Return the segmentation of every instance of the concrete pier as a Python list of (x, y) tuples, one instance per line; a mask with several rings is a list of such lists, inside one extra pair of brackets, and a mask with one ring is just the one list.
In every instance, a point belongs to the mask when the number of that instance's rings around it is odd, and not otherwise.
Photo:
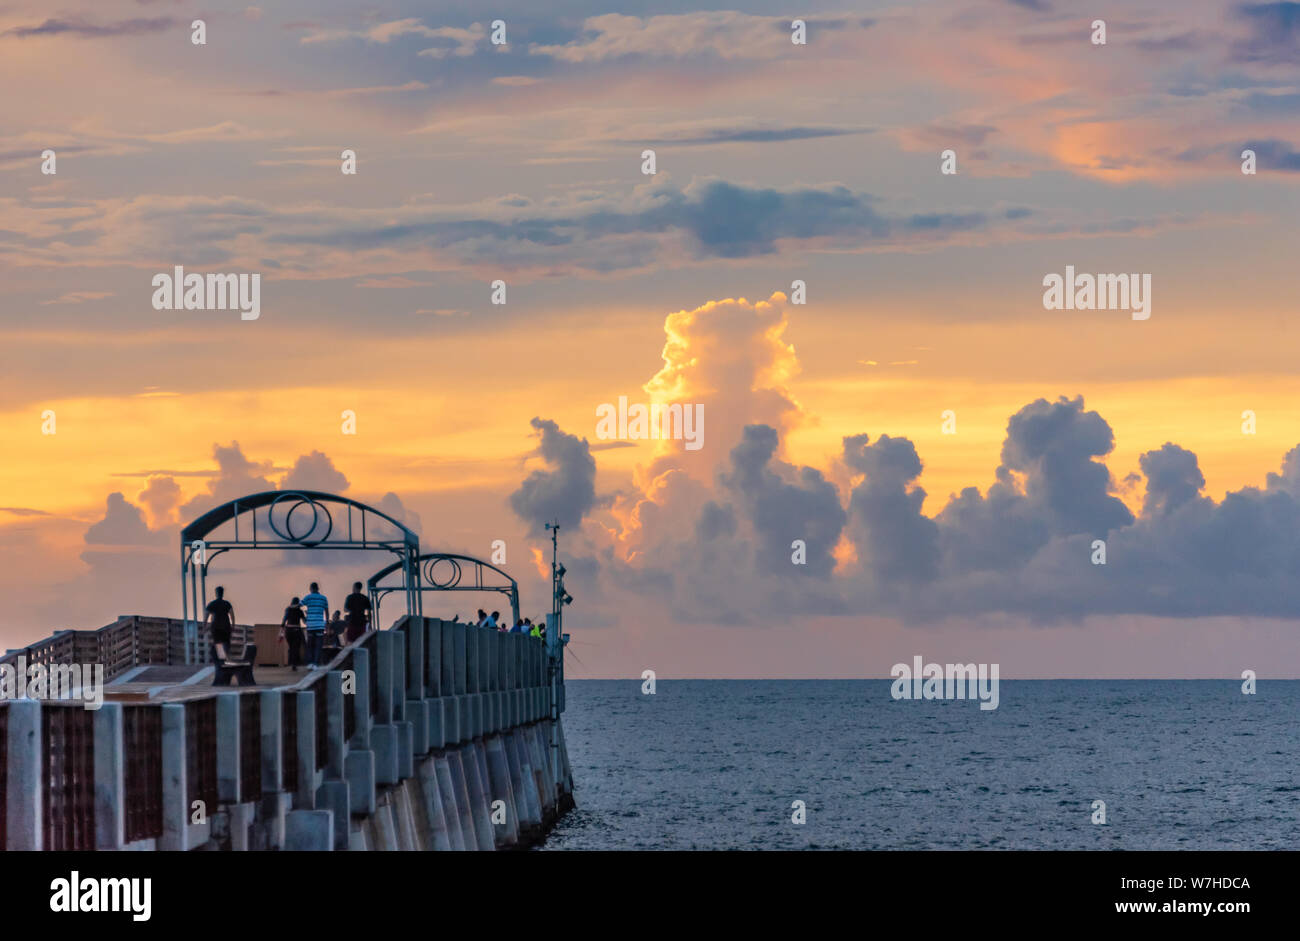
[(573, 786), (560, 720), (551, 710), (551, 662), (541, 640), (431, 618), (403, 617), (390, 630), (369, 632), (310, 674), (259, 666), (256, 687), (214, 689), (190, 678), (145, 688), (139, 668), (105, 687), (105, 707), (94, 713), (71, 703), (12, 701), (0, 703), (0, 785), (4, 790), (2, 839), (4, 849), (407, 850), (452, 851), (526, 848), (537, 843), (573, 802)]

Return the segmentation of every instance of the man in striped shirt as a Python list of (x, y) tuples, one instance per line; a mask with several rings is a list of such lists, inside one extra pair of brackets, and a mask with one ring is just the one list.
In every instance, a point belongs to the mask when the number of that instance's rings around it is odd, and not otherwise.
[(303, 597), (301, 603), (306, 610), (307, 648), (307, 669), (313, 669), (318, 666), (322, 651), (329, 607), (329, 603), (326, 597), (320, 593), (318, 583), (312, 582), (309, 593)]

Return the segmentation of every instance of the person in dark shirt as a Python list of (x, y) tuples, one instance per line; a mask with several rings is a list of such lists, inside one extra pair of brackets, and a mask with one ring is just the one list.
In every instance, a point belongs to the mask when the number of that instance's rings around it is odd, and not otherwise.
[(224, 599), (224, 587), (218, 586), (215, 590), (215, 599), (207, 605), (204, 623), (206, 627), (210, 621), (212, 643), (220, 647), (223, 657), (228, 657), (234, 619), (233, 607), (230, 602)]
[(347, 598), (344, 606), (347, 613), (347, 625), (345, 637), (345, 643), (351, 643), (366, 633), (369, 624), (371, 605), (369, 598), (362, 591), (362, 583), (354, 582), (352, 586), (352, 592)]
[(288, 643), (289, 664), (295, 673), (302, 662), (301, 658), (305, 637), (302, 627), (305, 617), (299, 597), (293, 597), (289, 606), (285, 610), (281, 626), (281, 636)]

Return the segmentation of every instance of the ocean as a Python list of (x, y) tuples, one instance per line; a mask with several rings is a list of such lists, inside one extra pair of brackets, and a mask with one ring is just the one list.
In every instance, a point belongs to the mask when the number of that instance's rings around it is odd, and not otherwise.
[[(653, 696), (641, 693), (641, 680), (569, 680), (564, 725), (579, 807), (559, 822), (543, 850), (766, 849), (1294, 849), (1300, 846), (1300, 775), (1296, 768), (1300, 722), (1300, 681), (1260, 680), (1256, 695), (1243, 695), (1240, 681), (1002, 680), (998, 709), (981, 712), (978, 701), (894, 701), (888, 680), (660, 680)], [(1093, 824), (1095, 800), (1105, 801), (1106, 823)], [(807, 822), (793, 824), (794, 801), (804, 802)]]

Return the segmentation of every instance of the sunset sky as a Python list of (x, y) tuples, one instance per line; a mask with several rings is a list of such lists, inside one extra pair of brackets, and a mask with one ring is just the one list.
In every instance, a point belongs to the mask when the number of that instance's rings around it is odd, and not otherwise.
[[(0, 363), (0, 647), (28, 644), (60, 628), (98, 628), (123, 612), (179, 616), (178, 527), (243, 492), (300, 487), (334, 491), (405, 514), (428, 548), (484, 555), (502, 538), (530, 615), (547, 611), (541, 520), (559, 517), (572, 592), (570, 676), (882, 676), (911, 657), (1001, 663), (1002, 676), (1300, 676), (1300, 450), (1300, 329), (1293, 323), (1300, 178), (1300, 3), (1137, 2), (1081, 8), (1064, 0), (771, 4), (702, 11), (689, 3), (436, 3), (323, 0), (210, 5), (189, 0), (0, 1)], [(388, 560), (362, 557), (316, 571), (247, 556), (213, 565), (243, 621), (269, 621), (316, 576), (333, 602)], [(596, 439), (596, 408), (619, 399), (704, 404), (704, 447)], [(180, 264), (188, 271), (261, 273), (261, 312), (153, 309), (151, 278)], [(1112, 310), (1044, 310), (1043, 277), (1066, 270), (1151, 274), (1151, 319)], [(431, 598), (426, 613), (464, 614), (494, 598)], [(791, 44), (791, 17), (807, 21), (807, 45)], [(1107, 565), (1090, 563), (1095, 538), (1107, 540)], [(790, 564), (794, 539), (807, 542), (807, 565)], [(505, 21), (507, 44), (491, 45), (491, 20)], [(356, 151), (357, 174), (340, 173), (342, 150)], [(940, 174), (940, 152), (952, 149), (958, 173)], [(43, 150), (57, 152), (57, 174), (41, 173)], [(1242, 174), (1242, 150), (1256, 152), (1257, 174)], [(206, 45), (190, 42), (195, 18), (206, 21)], [(507, 282), (507, 304), (490, 303), (495, 280)], [(1090, 42), (1096, 18), (1106, 20), (1107, 44)], [(357, 434), (341, 433), (343, 411), (356, 412)], [(806, 283), (807, 303), (791, 303), (793, 281)]]

